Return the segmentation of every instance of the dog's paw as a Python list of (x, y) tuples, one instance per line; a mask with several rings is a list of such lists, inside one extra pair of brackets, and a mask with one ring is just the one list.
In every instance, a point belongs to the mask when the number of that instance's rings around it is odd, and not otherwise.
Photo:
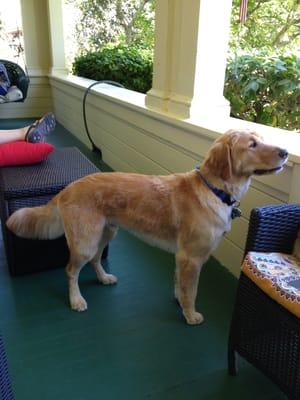
[(117, 277), (111, 274), (105, 274), (105, 276), (102, 276), (101, 279), (101, 283), (105, 285), (109, 285), (117, 283)]
[(204, 318), (202, 314), (198, 312), (195, 311), (195, 312), (184, 313), (185, 318), (187, 323), (190, 325), (194, 325), (201, 324), (204, 320)]
[(78, 297), (80, 296), (77, 297), (72, 299), (70, 299), (71, 307), (74, 310), (80, 312), (87, 310), (87, 303), (83, 297), (82, 296)]

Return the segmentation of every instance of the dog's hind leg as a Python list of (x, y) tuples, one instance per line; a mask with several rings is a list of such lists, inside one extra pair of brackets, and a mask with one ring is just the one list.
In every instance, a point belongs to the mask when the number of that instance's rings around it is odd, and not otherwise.
[(98, 250), (91, 262), (92, 265), (95, 270), (99, 282), (105, 285), (113, 284), (117, 282), (117, 277), (111, 274), (106, 273), (106, 272), (101, 264), (101, 258), (103, 251), (106, 246), (116, 235), (118, 230), (118, 226), (110, 225), (109, 224), (104, 227)]
[(66, 268), (66, 273), (68, 278), (69, 290), (69, 298), (70, 304), (72, 309), (78, 311), (85, 311), (87, 308), (87, 303), (81, 294), (78, 282), (80, 272), (83, 266), (86, 264), (87, 260), (78, 256), (74, 257), (74, 254), (71, 258)]
[(197, 312), (195, 309), (195, 304), (197, 293), (199, 277), (202, 264), (203, 260), (199, 259), (199, 257), (192, 257), (188, 256), (186, 252), (181, 251), (176, 254), (175, 288), (175, 296), (179, 302), (183, 312), (185, 318), (187, 323), (192, 325), (199, 324), (203, 321), (203, 317), (201, 313)]
[(101, 239), (105, 224), (105, 219), (89, 209), (85, 209), (82, 207), (68, 206), (62, 214), (62, 216), (66, 238), (70, 252), (70, 257), (69, 262), (66, 268), (66, 273), (68, 278), (69, 288), (69, 296), (71, 308), (77, 311), (83, 311), (87, 309), (87, 303), (81, 294), (78, 282), (80, 272), (84, 265), (93, 259), (98, 250), (98, 246)]

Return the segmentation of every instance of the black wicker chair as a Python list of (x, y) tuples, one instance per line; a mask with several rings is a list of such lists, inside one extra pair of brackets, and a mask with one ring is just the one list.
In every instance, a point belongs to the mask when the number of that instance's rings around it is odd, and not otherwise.
[(19, 65), (11, 61), (0, 59), (0, 63), (4, 64), (6, 68), (11, 84), (17, 86), (21, 91), (23, 95), (22, 99), (15, 101), (18, 102), (22, 102), (26, 99), (29, 85), (29, 77)]
[(13, 400), (14, 398), (11, 385), (10, 378), (9, 378), (7, 362), (4, 346), (3, 340), (0, 334), (0, 400)]
[[(273, 300), (252, 282), (245, 274), (241, 273), (238, 286), (236, 300), (230, 330), (228, 348), (228, 366), (230, 375), (237, 375), (236, 352), (260, 370), (282, 389), (288, 398), (294, 400), (300, 400), (300, 319)], [(299, 227), (300, 217), (300, 204), (267, 206), (254, 209), (251, 214), (245, 254), (249, 251), (291, 253)]]

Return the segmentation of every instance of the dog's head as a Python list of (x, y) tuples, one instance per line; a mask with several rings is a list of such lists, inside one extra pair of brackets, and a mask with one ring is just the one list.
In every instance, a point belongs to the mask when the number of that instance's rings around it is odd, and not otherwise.
[(280, 172), (288, 157), (288, 152), (284, 149), (265, 143), (260, 135), (254, 132), (246, 130), (230, 130), (215, 141), (206, 158), (204, 163), (211, 173), (222, 178), (226, 181), (232, 177), (249, 177), (252, 175), (261, 175)]

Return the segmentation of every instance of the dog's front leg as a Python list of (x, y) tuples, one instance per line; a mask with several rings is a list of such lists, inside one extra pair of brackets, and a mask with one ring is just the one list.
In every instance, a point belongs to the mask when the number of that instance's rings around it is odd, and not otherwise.
[(176, 255), (175, 289), (175, 295), (180, 304), (185, 318), (187, 323), (192, 325), (199, 324), (203, 322), (203, 315), (195, 310), (195, 302), (197, 294), (199, 276), (202, 265), (203, 260), (198, 257), (191, 257), (187, 255), (184, 251), (179, 251)]

